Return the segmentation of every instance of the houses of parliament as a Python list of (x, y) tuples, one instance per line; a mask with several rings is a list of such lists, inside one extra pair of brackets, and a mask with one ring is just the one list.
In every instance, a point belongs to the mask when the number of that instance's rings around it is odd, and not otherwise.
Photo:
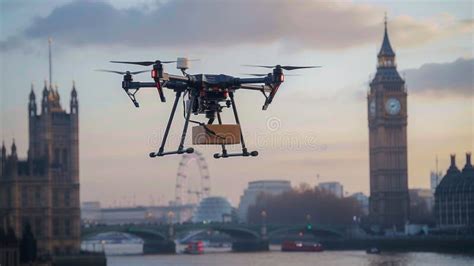
[(19, 239), (25, 227), (29, 224), (37, 241), (38, 254), (71, 254), (78, 253), (80, 249), (80, 210), (79, 187), (79, 128), (78, 123), (79, 117), (77, 91), (73, 83), (69, 105), (69, 112), (62, 108), (58, 89), (45, 83), (42, 93), (40, 113), (37, 107), (36, 95), (32, 86), (27, 108), (29, 131), (29, 146), (26, 160), (19, 159), (15, 142), (13, 141), (9, 153), (3, 142), (1, 150), (0, 165), (0, 227), (13, 229)]

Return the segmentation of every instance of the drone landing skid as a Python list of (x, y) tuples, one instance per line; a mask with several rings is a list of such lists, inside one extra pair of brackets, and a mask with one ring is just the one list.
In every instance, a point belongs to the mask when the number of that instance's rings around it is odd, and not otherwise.
[(222, 154), (216, 153), (213, 155), (215, 159), (223, 158), (236, 157), (240, 156), (247, 157), (251, 156), (254, 157), (258, 156), (258, 151), (254, 151), (250, 152), (250, 153), (246, 151), (247, 152), (237, 153), (230, 153), (230, 154), (226, 152), (220, 153)]
[(188, 153), (192, 153), (194, 152), (194, 148), (190, 147), (190, 148), (173, 151), (165, 152), (156, 152), (158, 153), (151, 152), (149, 156), (153, 158), (158, 156), (159, 157), (165, 156), (166, 155), (181, 154)]

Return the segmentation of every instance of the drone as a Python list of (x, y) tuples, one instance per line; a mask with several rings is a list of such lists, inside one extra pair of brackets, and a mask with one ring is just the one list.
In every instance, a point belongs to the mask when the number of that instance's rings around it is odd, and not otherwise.
[[(237, 90), (249, 90), (262, 92), (265, 100), (261, 110), (266, 110), (273, 100), (280, 86), (284, 81), (285, 76), (283, 70), (289, 71), (298, 69), (317, 68), (321, 66), (259, 65), (244, 65), (246, 66), (273, 69), (269, 74), (245, 74), (254, 77), (244, 78), (221, 74), (187, 74), (191, 60), (186, 58), (179, 58), (172, 61), (110, 61), (111, 63), (130, 64), (144, 66), (152, 66), (151, 70), (137, 71), (133, 72), (129, 71), (124, 72), (111, 70), (97, 70), (123, 75), (122, 87), (136, 108), (140, 106), (135, 96), (140, 89), (153, 88), (157, 90), (161, 102), (166, 102), (164, 89), (172, 90), (175, 95), (172, 108), (160, 146), (157, 151), (149, 154), (152, 158), (175, 154), (194, 153), (194, 147), (184, 148), (185, 141), (189, 123), (197, 124), (193, 129), (193, 145), (220, 145), (222, 149), (221, 153), (215, 153), (214, 158), (226, 158), (239, 156), (248, 157), (258, 156), (258, 151), (247, 151), (235, 102), (234, 95)], [(180, 98), (183, 100), (184, 124), (179, 145), (176, 151), (165, 151), (165, 146)], [(220, 113), (226, 108), (231, 108), (235, 119), (235, 124), (223, 124)], [(142, 73), (151, 71), (152, 82), (141, 82), (133, 80), (133, 75)], [(176, 63), (177, 69), (181, 70), (182, 75), (175, 75), (164, 72), (164, 64)], [(241, 144), (242, 151), (237, 153), (227, 152), (226, 145)], [(207, 123), (191, 120), (191, 115), (205, 115)], [(214, 123), (217, 117), (217, 124)]]

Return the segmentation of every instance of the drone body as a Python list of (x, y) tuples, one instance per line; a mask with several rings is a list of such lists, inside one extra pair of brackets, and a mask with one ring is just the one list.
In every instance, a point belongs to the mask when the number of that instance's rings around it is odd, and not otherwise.
[[(158, 92), (161, 102), (167, 102), (163, 92), (164, 88), (173, 90), (175, 94), (173, 105), (161, 144), (157, 152), (150, 153), (150, 157), (156, 157), (174, 154), (193, 153), (193, 148), (183, 148), (189, 122), (199, 124), (193, 132), (204, 132), (205, 142), (196, 140), (196, 136), (193, 136), (193, 144), (212, 144), (221, 145), (223, 152), (214, 154), (214, 158), (225, 158), (237, 156), (258, 156), (258, 151), (249, 152), (246, 148), (234, 99), (234, 92), (242, 89), (259, 91), (266, 97), (262, 109), (266, 110), (284, 80), (283, 70), (291, 70), (303, 68), (314, 68), (315, 66), (306, 67), (288, 66), (258, 66), (256, 67), (273, 68), (272, 72), (267, 74), (250, 74), (258, 77), (252, 78), (243, 78), (226, 75), (202, 74), (189, 74), (185, 72), (189, 67), (189, 59), (179, 57), (177, 61), (144, 61), (139, 62), (117, 61), (110, 61), (114, 63), (134, 64), (145, 66), (152, 66), (151, 73), (152, 82), (134, 82), (132, 75), (147, 71), (125, 72), (106, 70), (99, 70), (123, 75), (122, 87), (136, 107), (140, 107), (134, 95), (142, 88), (155, 88)], [(165, 146), (179, 100), (182, 96), (185, 107), (185, 121), (178, 150), (173, 151), (165, 151)], [(232, 108), (235, 121), (234, 127), (222, 124), (221, 113), (224, 108)], [(177, 62), (177, 68), (181, 70), (183, 76), (169, 74), (163, 71), (163, 64), (171, 63)], [(242, 152), (236, 153), (227, 153), (226, 145), (239, 143), (242, 147)], [(191, 114), (195, 115), (204, 114), (207, 119), (206, 123), (195, 121), (190, 119)], [(218, 121), (218, 125), (214, 124), (216, 117)]]

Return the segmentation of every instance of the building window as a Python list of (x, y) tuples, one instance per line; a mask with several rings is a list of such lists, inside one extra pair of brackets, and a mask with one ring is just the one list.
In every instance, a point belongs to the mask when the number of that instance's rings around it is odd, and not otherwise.
[(53, 221), (53, 235), (55, 236), (59, 236), (60, 232), (59, 224), (59, 220), (58, 218), (54, 218)]
[(54, 151), (54, 163), (56, 166), (59, 165), (60, 151), (57, 147)]
[(56, 189), (54, 190), (53, 191), (53, 205), (54, 207), (58, 207), (59, 205), (59, 197), (58, 190)]
[(70, 219), (65, 219), (64, 223), (65, 231), (65, 235), (67, 236), (71, 236), (71, 224)]
[(21, 221), (22, 229), (23, 230), (29, 223), (30, 225), (30, 221), (28, 217), (27, 216), (23, 216)]
[(6, 189), (7, 193), (7, 207), (11, 207), (13, 206), (12, 197), (12, 193), (10, 188), (8, 188)]
[(40, 217), (36, 217), (35, 220), (35, 233), (36, 237), (40, 237), (44, 234), (42, 234), (43, 230), (42, 225), (42, 221)]
[(69, 207), (71, 202), (70, 195), (69, 191), (67, 191), (69, 190), (65, 191), (64, 196), (64, 205), (67, 207)]
[(22, 187), (21, 192), (21, 203), (22, 207), (27, 207), (28, 205), (28, 194), (27, 187)]
[(67, 169), (68, 167), (68, 153), (67, 149), (63, 149), (62, 156), (62, 165), (64, 169)]
[(37, 187), (35, 191), (35, 204), (36, 206), (40, 206), (42, 205), (41, 200), (41, 188), (39, 187)]

